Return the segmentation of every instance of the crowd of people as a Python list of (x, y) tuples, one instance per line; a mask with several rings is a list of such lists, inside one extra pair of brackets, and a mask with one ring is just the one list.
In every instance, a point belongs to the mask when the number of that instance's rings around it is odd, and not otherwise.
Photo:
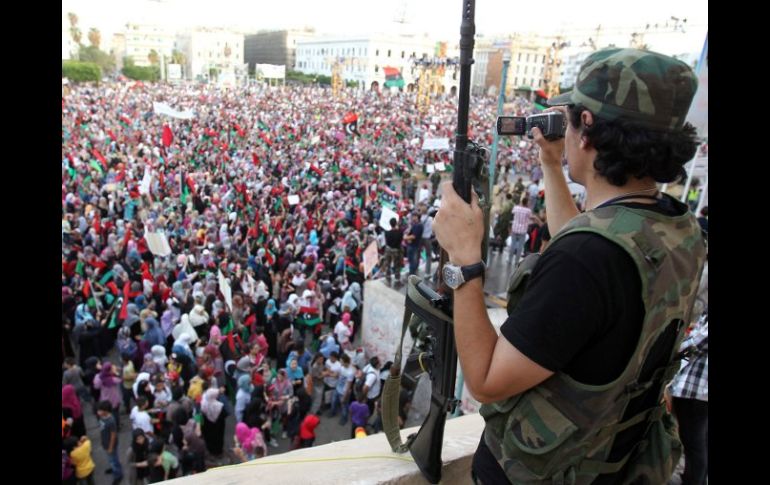
[[(93, 453), (106, 453), (115, 484), (124, 479), (153, 482), (206, 470), (210, 457), (232, 456), (235, 461), (266, 456), (279, 439), (290, 439), (293, 447), (312, 446), (323, 411), (351, 423), (350, 435), (378, 430), (377, 401), (383, 364), (354, 346), (360, 334), (365, 274), (361, 252), (378, 238), (380, 255), (391, 254), (399, 281), (405, 254), (412, 275), (424, 258), (428, 275), (434, 246), (429, 221), (441, 178), (438, 161), (451, 171), (451, 151), (422, 151), (423, 138), (454, 138), (457, 101), (447, 96), (434, 98), (428, 116), (418, 113), (413, 94), (348, 91), (338, 100), (322, 87), (242, 87), (224, 90), (209, 86), (124, 83), (72, 86), (62, 100), (62, 480), (93, 482)], [(520, 145), (504, 141), (498, 169), (507, 188), (515, 173), (537, 174), (536, 152), (530, 142)], [(470, 123), (471, 136), (482, 144), (491, 144), (496, 105), (494, 98), (474, 99)], [(90, 412), (99, 420), (100, 447), (92, 446), (83, 419)], [(125, 426), (133, 431), (128, 457), (118, 455), (118, 432)], [(192, 109), (194, 117), (159, 114), (152, 103), (164, 103), (179, 112)], [(358, 117), (357, 132), (348, 133), (341, 119), (352, 112)], [(385, 207), (396, 213), (387, 232), (379, 223)], [(233, 440), (225, 438), (226, 419), (236, 420)], [(373, 268), (378, 277), (389, 274), (384, 265)], [(521, 115), (527, 104), (519, 99), (515, 109)]]

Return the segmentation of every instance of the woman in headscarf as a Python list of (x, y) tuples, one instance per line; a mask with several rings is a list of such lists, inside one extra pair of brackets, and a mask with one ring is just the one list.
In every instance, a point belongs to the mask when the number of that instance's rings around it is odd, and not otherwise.
[(94, 377), (93, 385), (95, 389), (100, 389), (100, 394), (99, 401), (105, 400), (109, 401), (113, 409), (113, 416), (119, 430), (120, 426), (119, 420), (121, 397), (122, 399), (121, 378), (117, 376), (117, 372), (114, 369), (111, 362), (105, 361), (102, 365), (101, 372)]
[(165, 347), (161, 345), (154, 345), (151, 349), (151, 353), (153, 361), (158, 365), (161, 370), (166, 367), (168, 360), (166, 353)]
[(86, 434), (86, 430), (81, 403), (76, 393), (74, 386), (67, 384), (62, 387), (62, 415), (64, 419), (72, 419), (71, 431), (73, 436), (77, 437), (78, 439)]
[(236, 425), (235, 432), (235, 444), (243, 453), (245, 460), (253, 460), (267, 455), (267, 448), (261, 432), (259, 428), (251, 428), (241, 421)]
[(268, 404), (268, 408), (274, 421), (280, 419), (284, 430), (286, 429), (286, 424), (288, 408), (288, 401), (293, 395), (293, 388), (292, 384), (289, 380), (285, 369), (279, 369), (274, 382), (270, 387), (270, 398)]
[(129, 466), (131, 473), (128, 475), (132, 476), (135, 472), (136, 483), (144, 483), (149, 474), (149, 468), (147, 462), (149, 451), (149, 440), (142, 429), (138, 428), (133, 430), (129, 456)]
[(206, 448), (212, 455), (221, 456), (223, 452), (224, 444), (225, 420), (227, 413), (223, 403), (219, 401), (219, 389), (211, 388), (204, 392), (200, 407), (203, 419), (201, 427), (203, 438), (206, 444)]
[(245, 409), (250, 401), (252, 392), (254, 387), (252, 384), (252, 379), (250, 375), (246, 374), (240, 376), (237, 381), (238, 389), (235, 400), (235, 412), (236, 422), (239, 423), (243, 421), (243, 416)]
[(90, 398), (95, 408), (101, 390), (94, 389), (93, 384), (94, 378), (100, 371), (101, 363), (99, 358), (95, 356), (91, 356), (86, 359), (83, 368), (83, 382), (90, 392)]
[(142, 340), (146, 342), (151, 347), (156, 345), (163, 346), (165, 342), (165, 338), (161, 330), (160, 330), (158, 322), (155, 318), (150, 317), (145, 320), (146, 330)]
[(205, 443), (200, 437), (196, 435), (194, 431), (190, 431), (184, 434), (183, 440), (183, 444), (180, 455), (182, 465), (183, 475), (189, 475), (195, 473), (201, 473), (205, 471), (205, 464), (204, 460), (206, 447)]
[(162, 369), (155, 361), (151, 353), (145, 353), (143, 360), (143, 364), (140, 369), (140, 373), (146, 373), (152, 376), (162, 371)]

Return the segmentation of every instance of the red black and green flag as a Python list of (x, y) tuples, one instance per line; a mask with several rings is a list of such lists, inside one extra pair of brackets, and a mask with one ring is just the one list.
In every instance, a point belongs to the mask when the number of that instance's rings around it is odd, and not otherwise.
[(400, 69), (393, 67), (384, 67), (383, 70), (385, 74), (386, 80), (384, 84), (385, 87), (395, 87), (404, 88), (404, 80), (401, 74)]
[(357, 125), (358, 116), (352, 112), (348, 112), (343, 119), (343, 122), (345, 126), (346, 134), (351, 135), (360, 136), (360, 133), (358, 132)]
[(322, 322), (320, 317), (318, 308), (314, 307), (310, 307), (302, 306), (299, 310), (297, 320), (298, 323), (303, 324), (307, 326), (314, 326)]
[(541, 88), (535, 91), (534, 104), (535, 108), (542, 111), (548, 108), (547, 102), (548, 98), (546, 94)]

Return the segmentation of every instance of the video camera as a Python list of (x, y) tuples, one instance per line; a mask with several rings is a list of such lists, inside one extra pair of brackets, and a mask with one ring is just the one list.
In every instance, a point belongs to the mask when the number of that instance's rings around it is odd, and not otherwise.
[(532, 115), (528, 117), (500, 116), (497, 119), (497, 131), (498, 135), (522, 135), (527, 134), (528, 138), (532, 139), (531, 129), (535, 127), (539, 128), (545, 139), (552, 141), (564, 137), (566, 129), (566, 120), (562, 112), (554, 111)]

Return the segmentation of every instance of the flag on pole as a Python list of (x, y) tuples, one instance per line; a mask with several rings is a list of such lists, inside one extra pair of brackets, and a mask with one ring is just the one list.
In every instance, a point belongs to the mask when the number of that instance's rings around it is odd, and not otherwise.
[(162, 140), (164, 147), (168, 148), (171, 144), (173, 140), (173, 134), (169, 126), (164, 124), (163, 129)]
[(358, 116), (352, 112), (348, 112), (343, 119), (344, 127), (345, 125), (345, 130), (348, 135), (360, 136), (360, 133), (358, 132), (357, 125)]
[(384, 85), (386, 87), (397, 87), (404, 88), (404, 80), (401, 74), (400, 69), (393, 67), (383, 67), (386, 78)]

